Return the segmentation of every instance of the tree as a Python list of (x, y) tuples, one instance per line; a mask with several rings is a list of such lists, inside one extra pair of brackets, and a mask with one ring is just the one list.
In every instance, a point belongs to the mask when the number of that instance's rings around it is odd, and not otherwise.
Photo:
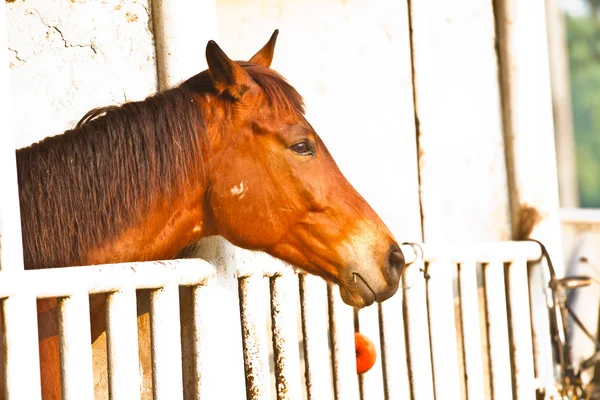
[(577, 166), (581, 206), (586, 207), (600, 207), (600, 0), (587, 0), (589, 14), (582, 16), (567, 16), (567, 37), (571, 80), (572, 100)]

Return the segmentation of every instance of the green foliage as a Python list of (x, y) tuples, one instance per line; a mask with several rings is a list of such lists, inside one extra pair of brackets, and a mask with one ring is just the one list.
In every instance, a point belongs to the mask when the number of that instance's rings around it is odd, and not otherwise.
[(567, 17), (567, 35), (571, 81), (572, 101), (576, 150), (577, 170), (581, 207), (600, 207), (600, 21), (591, 17), (572, 17)]

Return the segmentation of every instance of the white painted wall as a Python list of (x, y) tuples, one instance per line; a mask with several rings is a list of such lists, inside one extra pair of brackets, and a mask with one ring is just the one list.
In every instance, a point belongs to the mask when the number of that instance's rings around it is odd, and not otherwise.
[(223, 49), (233, 58), (247, 60), (264, 44), (276, 27), (280, 29), (272, 67), (283, 75), (303, 96), (307, 106), (307, 118), (328, 147), (343, 173), (379, 214), (399, 240), (421, 240), (418, 198), (417, 152), (415, 139), (412, 85), (406, 2), (388, 0), (375, 2), (366, 0), (262, 0), (247, 2), (220, 0), (217, 4), (220, 40)]
[(12, 96), (16, 122), (15, 127), (17, 146), (24, 147), (45, 137), (59, 134), (72, 127), (91, 108), (133, 100), (142, 99), (156, 90), (155, 54), (148, 0), (105, 0), (101, 1), (69, 0), (19, 0), (7, 4), (9, 63), (11, 71)]
[(419, 122), (420, 168), (424, 235), (425, 241), (464, 240), (505, 240), (511, 237), (510, 205), (508, 189), (501, 102), (498, 74), (493, 4), (486, 0), (449, 1), (414, 1), (411, 7), (417, 114)]

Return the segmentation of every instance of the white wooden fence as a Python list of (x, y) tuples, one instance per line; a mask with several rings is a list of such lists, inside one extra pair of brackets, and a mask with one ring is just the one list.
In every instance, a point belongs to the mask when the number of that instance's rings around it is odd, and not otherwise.
[[(392, 300), (399, 308), (379, 307), (379, 322), (372, 326), (360, 326), (362, 333), (382, 331), (381, 337), (370, 336), (382, 345), (378, 348), (379, 370), (370, 371), (359, 379), (355, 371), (353, 309), (343, 304), (336, 289), (326, 286), (321, 279), (300, 275), (298, 281), (287, 267), (239, 271), (238, 278), (242, 330), (238, 337), (243, 343), (248, 399), (270, 399), (275, 392), (277, 399), (360, 399), (388, 398), (393, 399), (461, 399), (533, 399), (537, 388), (552, 390), (549, 331), (544, 294), (539, 266), (540, 248), (533, 242), (488, 242), (484, 243), (453, 243), (402, 247), (410, 265), (405, 276), (405, 287)], [(30, 322), (28, 328), (37, 333), (34, 298), (59, 297), (59, 322), (62, 380), (65, 399), (93, 398), (88, 293), (107, 293), (109, 387), (112, 399), (131, 399), (140, 397), (135, 290), (151, 290), (153, 390), (155, 400), (183, 398), (178, 286), (189, 286), (197, 290), (214, 284), (219, 268), (197, 258), (170, 261), (121, 264), (32, 271), (0, 271), (0, 297), (4, 305), (5, 329), (8, 357), (7, 391), (11, 398), (39, 398), (36, 336), (25, 330), (22, 320)], [(193, 379), (200, 383), (199, 391), (184, 398), (217, 398), (202, 391), (203, 374), (222, 361), (217, 358), (200, 360), (197, 347), (192, 347)], [(261, 323), (264, 279), (270, 282), (271, 332)], [(305, 364), (304, 379), (301, 374), (296, 305), (298, 294), (301, 313), (301, 340)], [(194, 342), (198, 342), (203, 331), (222, 328), (195, 320)], [(268, 336), (272, 336), (275, 361), (273, 372), (269, 368)], [(198, 302), (199, 297), (194, 297), (196, 312), (213, 305)], [(276, 378), (275, 387), (271, 382), (271, 371)], [(245, 384), (232, 380), (229, 384)]]

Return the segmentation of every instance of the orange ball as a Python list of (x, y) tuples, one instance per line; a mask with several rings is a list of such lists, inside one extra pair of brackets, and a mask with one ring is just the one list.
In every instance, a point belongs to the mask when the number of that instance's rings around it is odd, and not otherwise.
[(372, 341), (367, 337), (359, 332), (355, 332), (355, 341), (356, 363), (357, 373), (360, 374), (364, 373), (368, 371), (372, 368), (375, 363), (376, 359), (376, 350), (374, 345)]

